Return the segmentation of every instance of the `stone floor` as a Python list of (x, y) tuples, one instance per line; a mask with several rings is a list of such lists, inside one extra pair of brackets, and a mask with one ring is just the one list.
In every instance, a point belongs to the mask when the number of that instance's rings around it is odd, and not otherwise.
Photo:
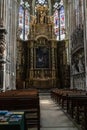
[(59, 106), (53, 102), (50, 96), (50, 94), (44, 94), (40, 93), (40, 107), (41, 111), (40, 109), (41, 115), (41, 126), (40, 130), (80, 130), (80, 129), (76, 127), (76, 126), (72, 121), (63, 111), (60, 106)]

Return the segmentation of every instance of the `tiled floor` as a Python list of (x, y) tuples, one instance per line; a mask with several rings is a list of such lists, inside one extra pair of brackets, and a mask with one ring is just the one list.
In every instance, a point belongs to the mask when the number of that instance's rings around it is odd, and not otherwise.
[(41, 113), (41, 129), (39, 130), (79, 130), (75, 125), (66, 115), (57, 104), (54, 103), (50, 97), (50, 95), (48, 94), (40, 94), (40, 107), (41, 111), (40, 109)]

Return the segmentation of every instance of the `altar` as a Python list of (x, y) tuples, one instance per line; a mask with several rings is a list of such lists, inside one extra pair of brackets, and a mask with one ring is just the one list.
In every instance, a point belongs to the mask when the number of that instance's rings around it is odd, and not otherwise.
[(31, 16), (32, 21), (31, 21), (30, 25), (30, 29), (29, 40), (27, 43), (28, 53), (28, 61), (30, 61), (27, 66), (31, 67), (27, 69), (26, 87), (32, 86), (34, 88), (51, 88), (56, 87), (56, 79), (57, 73), (56, 69), (57, 59), (57, 54), (56, 49), (57, 51), (57, 46), (54, 33), (53, 31), (53, 27), (54, 27), (53, 21), (51, 16), (49, 16), (49, 10), (48, 6), (44, 6), (38, 5), (36, 8), (36, 14), (38, 14), (34, 17), (35, 16)]
[(56, 79), (52, 79), (48, 78), (44, 79), (38, 79), (40, 78), (36, 79), (33, 79), (33, 87), (36, 88), (48, 88), (55, 87), (55, 83)]
[[(56, 37), (53, 30), (54, 29), (54, 25), (53, 18), (49, 13), (49, 8), (47, 5), (43, 6), (41, 5), (37, 5), (36, 8), (36, 15), (31, 15), (30, 18), (31, 19), (30, 23), (30, 27), (29, 31), (28, 40), (25, 42), (21, 44), (24, 51), (20, 51), (19, 53), (23, 54), (22, 57), (22, 61), (23, 61), (21, 65), (22, 67), (19, 66), (19, 71), (17, 71), (17, 84), (20, 86), (21, 82), (23, 82), (24, 88), (30, 88), (28, 87), (37, 88), (51, 88), (56, 87), (58, 77), (57, 64), (57, 42)], [(24, 78), (21, 81), (20, 79)], [(18, 83), (18, 81), (20, 81), (20, 83)], [(22, 68), (23, 66), (23, 70)], [(24, 82), (22, 81), (24, 80)]]
[(60, 41), (56, 40), (56, 36), (54, 32), (54, 17), (49, 12), (49, 7), (48, 5), (42, 6), (44, 5), (38, 5), (38, 3), (35, 7), (35, 14), (30, 15), (30, 20), (29, 29), (28, 40), (26, 41), (19, 41), (17, 45), (18, 47), (18, 52), (17, 69), (16, 76), (17, 74), (16, 84), (16, 88), (20, 89), (21, 88), (43, 88), (44, 89), (48, 88), (50, 89), (56, 87), (65, 87), (69, 86), (69, 80), (70, 82), (69, 76), (70, 78), (69, 72), (70, 68), (68, 64), (67, 63), (68, 60), (67, 59), (68, 41), (62, 40), (64, 41)]

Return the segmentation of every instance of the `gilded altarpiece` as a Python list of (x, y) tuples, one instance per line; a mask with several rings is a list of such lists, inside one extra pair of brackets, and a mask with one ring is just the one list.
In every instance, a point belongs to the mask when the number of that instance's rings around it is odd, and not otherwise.
[(26, 41), (18, 40), (17, 49), (17, 73), (16, 71), (17, 76), (16, 83), (16, 87), (17, 89), (28, 88), (40, 88), (38, 89), (51, 88), (57, 87), (60, 88), (69, 87), (69, 67), (67, 64), (66, 45), (66, 44), (65, 40), (60, 42), (61, 41), (57, 41), (56, 38), (54, 31), (54, 21), (53, 16), (50, 16), (49, 14), (49, 10), (48, 6), (37, 5), (35, 9), (36, 9), (36, 15), (33, 16), (32, 14), (30, 17), (30, 22), (28, 40)]
[(43, 6), (39, 5), (36, 8), (36, 16), (31, 16), (30, 31), (28, 38), (29, 38), (28, 43), (27, 41), (28, 55), (28, 61), (30, 62), (27, 62), (27, 71), (25, 85), (26, 83), (26, 88), (30, 87), (41, 88), (49, 88), (56, 87), (57, 71), (56, 72), (57, 66), (57, 54), (56, 49), (57, 51), (57, 46), (54, 33), (53, 30), (54, 25), (53, 23), (53, 19), (52, 17), (48, 15), (48, 10), (49, 10), (47, 6)]

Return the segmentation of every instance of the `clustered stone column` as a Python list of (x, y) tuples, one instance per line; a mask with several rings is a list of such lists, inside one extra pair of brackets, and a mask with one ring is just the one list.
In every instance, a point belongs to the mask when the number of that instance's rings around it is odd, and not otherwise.
[(1, 77), (0, 84), (0, 89), (3, 89), (5, 87), (4, 84), (5, 81), (4, 76), (4, 65), (6, 62), (6, 51), (5, 53), (6, 49), (6, 43), (5, 38), (6, 30), (3, 24), (3, 20), (0, 20), (0, 79)]
[(83, 4), (84, 8), (84, 46), (85, 60), (85, 80), (86, 84), (85, 82), (86, 90), (87, 92), (87, 0), (84, 0), (84, 4), (83, 2), (84, 6)]

